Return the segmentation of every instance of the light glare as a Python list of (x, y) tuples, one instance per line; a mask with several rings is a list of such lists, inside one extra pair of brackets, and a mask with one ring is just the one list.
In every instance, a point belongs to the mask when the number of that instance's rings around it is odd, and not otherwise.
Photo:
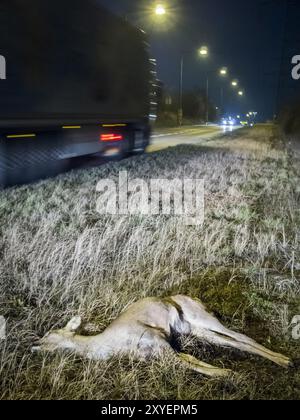
[(158, 4), (156, 7), (155, 11), (156, 15), (161, 16), (165, 15), (166, 14), (166, 10), (164, 6), (162, 4)]
[(200, 48), (199, 53), (201, 56), (207, 56), (208, 54), (208, 47), (204, 46)]

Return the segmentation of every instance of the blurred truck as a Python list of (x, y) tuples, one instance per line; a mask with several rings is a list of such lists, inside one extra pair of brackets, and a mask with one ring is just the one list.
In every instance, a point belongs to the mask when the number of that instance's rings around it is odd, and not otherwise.
[(149, 143), (150, 133), (150, 117), (155, 118), (155, 94), (154, 90), (155, 62), (149, 59), (147, 39), (144, 33), (131, 25), (124, 19), (115, 16), (98, 5), (96, 0), (1, 0), (0, 5), (0, 186), (24, 182), (43, 176), (47, 176), (73, 158), (93, 154), (126, 156), (135, 152), (143, 152)]

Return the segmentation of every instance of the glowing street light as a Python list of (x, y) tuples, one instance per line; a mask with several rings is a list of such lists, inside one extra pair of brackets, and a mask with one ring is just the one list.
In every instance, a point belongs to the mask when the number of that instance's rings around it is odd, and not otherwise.
[(224, 67), (220, 69), (220, 75), (223, 76), (227, 76), (228, 72), (227, 68), (225, 67)]
[(157, 4), (155, 10), (155, 14), (158, 16), (162, 16), (166, 14), (166, 9), (164, 5), (162, 4)]
[(240, 96), (244, 96), (244, 92), (243, 91), (239, 91), (238, 94)]
[(238, 81), (237, 80), (233, 80), (231, 84), (232, 84), (233, 87), (237, 87), (238, 85)]
[(208, 55), (209, 52), (208, 47), (204, 46), (203, 46), (199, 49), (199, 55), (203, 57), (209, 56)]

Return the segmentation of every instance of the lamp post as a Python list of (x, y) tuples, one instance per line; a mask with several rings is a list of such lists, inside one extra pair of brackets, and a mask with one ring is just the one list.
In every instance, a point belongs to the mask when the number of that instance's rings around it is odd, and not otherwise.
[(224, 88), (225, 87), (221, 86), (220, 91), (220, 108), (222, 113), (223, 113), (224, 101)]
[(206, 125), (208, 125), (209, 119), (209, 78), (207, 74), (206, 87)]
[[(221, 86), (220, 91), (220, 105), (221, 113), (223, 113), (224, 97), (224, 88), (225, 87)], [(226, 67), (222, 67), (219, 72), (219, 74), (222, 78), (226, 78), (228, 75), (228, 68)]]
[[(209, 78), (207, 74), (206, 91), (207, 100), (206, 115), (206, 124), (208, 124), (209, 120)], [(221, 112), (223, 112), (224, 94), (224, 90), (223, 86), (221, 86), (220, 91), (220, 106)], [(224, 78), (225, 77), (228, 75), (228, 71), (227, 67), (222, 67), (219, 71), (219, 75)], [(214, 72), (215, 71), (211, 72), (214, 73)]]
[[(208, 124), (209, 116), (209, 77), (207, 73), (206, 82), (206, 125)], [(199, 51), (199, 55), (202, 57), (207, 57), (209, 53), (208, 47), (204, 46), (202, 46)]]
[(180, 85), (179, 87), (180, 91), (178, 117), (178, 125), (181, 126), (182, 126), (183, 118), (183, 84), (184, 66), (184, 53), (181, 57), (180, 68)]
[[(179, 101), (178, 118), (178, 122), (179, 126), (182, 126), (183, 120), (183, 92), (184, 72), (184, 63), (185, 55), (183, 52), (181, 57), (180, 64), (180, 73), (179, 94)], [(204, 46), (202, 46), (198, 51), (200, 57), (204, 58), (208, 56), (209, 52), (208, 47)], [(208, 95), (209, 84), (208, 77), (207, 80), (207, 93)], [(207, 112), (208, 114), (208, 109)]]

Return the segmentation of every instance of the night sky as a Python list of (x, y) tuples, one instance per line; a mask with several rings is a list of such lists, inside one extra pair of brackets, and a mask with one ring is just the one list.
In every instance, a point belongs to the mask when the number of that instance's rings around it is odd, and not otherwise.
[[(286, 21), (286, 0), (253, 0), (249, 1), (233, 0), (167, 0), (163, 3), (169, 6), (168, 23), (161, 25), (151, 19), (150, 9), (154, 2), (150, 0), (98, 0), (98, 2), (144, 29), (150, 37), (152, 56), (158, 60), (158, 76), (167, 88), (176, 92), (179, 81), (179, 66), (181, 53), (185, 52), (186, 59), (184, 84), (186, 90), (198, 87), (204, 88), (207, 74), (209, 74), (211, 91), (210, 95), (217, 106), (220, 101), (220, 90), (222, 83), (225, 88), (225, 105), (229, 113), (244, 113), (257, 110), (262, 121), (275, 115), (278, 101), (278, 86), (282, 90), (284, 85), (289, 83), (289, 70), (292, 54), (300, 54), (300, 46), (296, 40), (299, 32), (297, 19), (292, 25)], [(230, 81), (234, 78), (238, 79), (246, 94), (245, 98), (239, 98), (230, 86)], [(229, 67), (230, 79), (221, 81), (214, 71), (223, 66)], [(211, 52), (210, 57), (205, 60), (198, 58), (196, 51), (202, 45), (207, 45)], [(292, 50), (287, 53), (287, 42), (296, 41), (288, 47)], [(283, 66), (288, 73), (279, 77)], [(289, 40), (287, 40), (286, 24), (289, 29)], [(289, 0), (296, 8), (300, 9), (293, 0)], [(295, 45), (299, 45), (299, 51), (295, 50)]]

